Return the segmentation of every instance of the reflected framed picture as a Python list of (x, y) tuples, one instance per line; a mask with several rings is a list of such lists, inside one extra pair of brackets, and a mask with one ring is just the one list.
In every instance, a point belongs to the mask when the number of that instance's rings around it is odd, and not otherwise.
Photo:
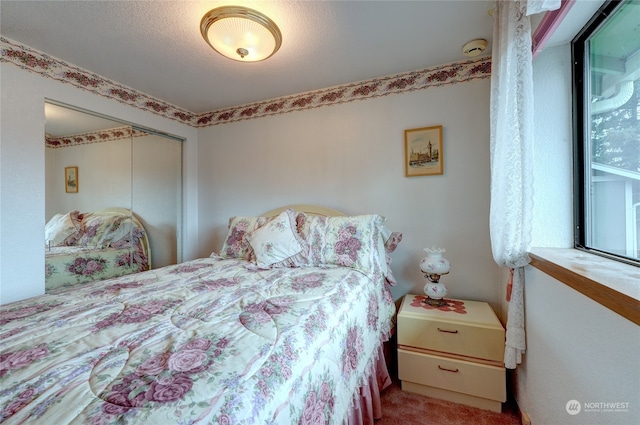
[(436, 175), (443, 175), (443, 151), (442, 126), (427, 127), (405, 130), (405, 155), (404, 159), (405, 173), (405, 177)]
[(78, 193), (79, 184), (78, 175), (78, 166), (73, 166), (71, 167), (65, 167), (65, 191), (68, 193)]

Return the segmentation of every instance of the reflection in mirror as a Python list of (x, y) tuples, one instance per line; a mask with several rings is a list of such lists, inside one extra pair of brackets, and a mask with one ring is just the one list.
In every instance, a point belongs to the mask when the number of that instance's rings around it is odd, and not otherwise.
[(181, 218), (181, 139), (62, 104), (47, 101), (45, 105), (46, 186), (45, 271), (45, 285), (48, 290), (63, 286), (132, 273), (179, 262), (181, 257), (179, 241)]
[(156, 268), (179, 262), (182, 258), (179, 241), (181, 238), (182, 206), (182, 145), (181, 141), (158, 134), (134, 131), (134, 135), (132, 143), (132, 203), (134, 213), (139, 214), (142, 221), (150, 237), (152, 254), (152, 266)]

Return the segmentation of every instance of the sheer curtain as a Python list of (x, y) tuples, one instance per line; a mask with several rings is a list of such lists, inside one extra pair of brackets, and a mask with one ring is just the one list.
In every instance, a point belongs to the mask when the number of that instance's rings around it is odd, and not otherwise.
[(524, 268), (530, 261), (527, 253), (530, 247), (533, 204), (533, 100), (531, 29), (529, 15), (558, 8), (561, 0), (496, 0), (494, 4), (494, 27), (493, 34), (490, 111), (491, 127), (490, 134), (491, 188), (490, 230), (493, 256), (498, 265), (512, 270), (506, 294), (509, 304), (506, 330), (505, 367), (513, 369), (522, 361), (522, 353), (526, 350), (524, 324)]

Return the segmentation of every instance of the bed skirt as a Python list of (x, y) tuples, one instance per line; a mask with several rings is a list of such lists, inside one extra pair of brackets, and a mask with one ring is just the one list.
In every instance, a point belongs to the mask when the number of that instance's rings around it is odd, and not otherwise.
[(344, 422), (345, 425), (374, 425), (374, 420), (382, 418), (382, 410), (381, 406), (380, 393), (392, 383), (388, 370), (383, 348), (383, 344), (380, 344), (375, 358), (370, 367), (366, 381), (359, 389), (359, 397), (354, 397), (351, 410)]

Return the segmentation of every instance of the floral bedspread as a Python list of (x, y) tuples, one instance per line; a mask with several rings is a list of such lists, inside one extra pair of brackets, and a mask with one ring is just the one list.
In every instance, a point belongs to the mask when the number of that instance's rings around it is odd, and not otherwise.
[(244, 260), (213, 258), (201, 259), (123, 277), (55, 290), (45, 295), (2, 306), (0, 314), (0, 422), (56, 424), (192, 424), (341, 424), (374, 362), (382, 340), (389, 335), (395, 304), (383, 282), (374, 282), (356, 270), (338, 266), (257, 270)]
[(147, 255), (138, 247), (129, 247), (119, 248), (111, 247), (99, 249), (91, 247), (79, 246), (58, 246), (45, 249), (45, 286), (47, 290), (70, 285), (121, 276), (147, 270), (149, 269)]

